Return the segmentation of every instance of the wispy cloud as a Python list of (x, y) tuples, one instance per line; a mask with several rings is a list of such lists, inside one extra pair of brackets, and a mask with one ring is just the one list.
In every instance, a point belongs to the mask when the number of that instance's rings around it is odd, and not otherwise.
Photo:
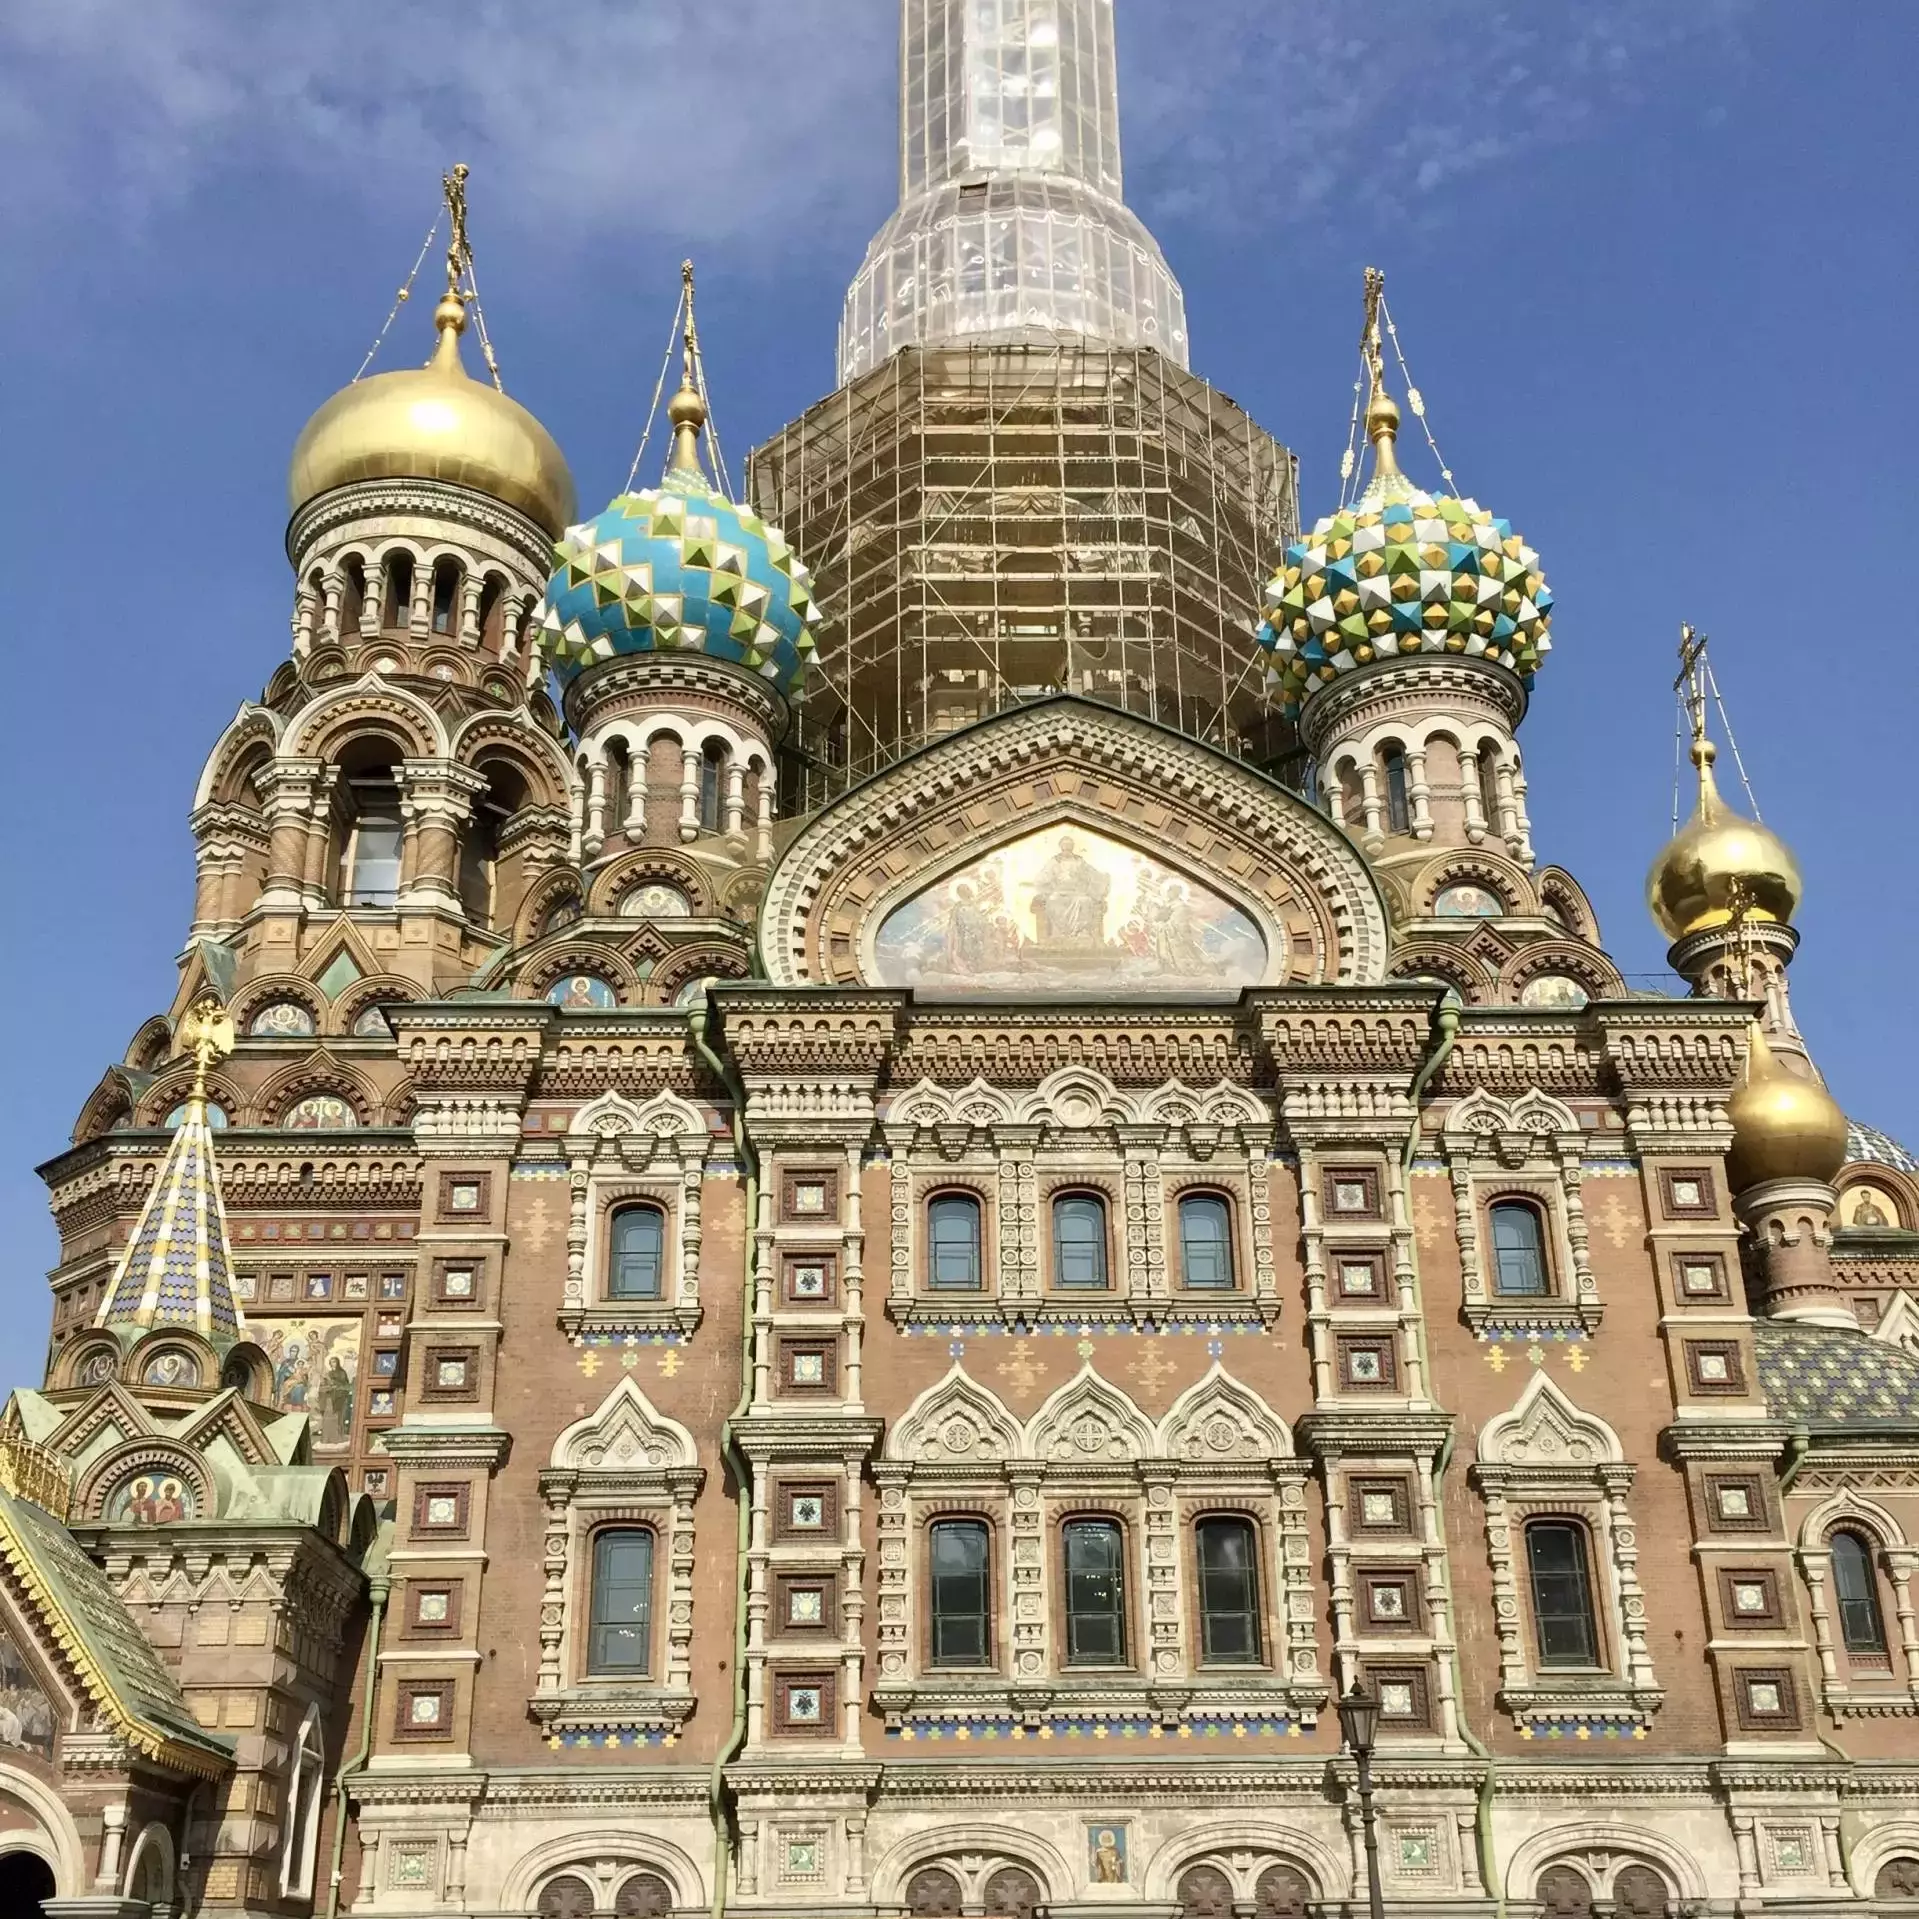
[(661, 228), (701, 227), (716, 240), (790, 232), (885, 183), (891, 167), (896, 28), (882, 0), (733, 0), (724, 8), (657, 4), (655, 0), (537, 0), (331, 0), (322, 8), (269, 0), (13, 0), (0, 11), (0, 217), (14, 227), (69, 218), (77, 205), (110, 219), (190, 196), (236, 166), (325, 179), (337, 192), (390, 192), (395, 177), (432, 180), (455, 154), (485, 170), (490, 218), (518, 223), (538, 215), (581, 247), (620, 243)]
[(1316, 224), (1336, 206), (1365, 213), (1409, 207), (1540, 149), (1588, 137), (1645, 97), (1679, 59), (1725, 62), (1751, 0), (1580, 0), (1574, 5), (1499, 5), (1493, 0), (1426, 0), (1419, 7), (1355, 9), (1318, 0), (1217, 0), (1168, 6), (1120, 0), (1128, 164), (1140, 210), (1150, 220), (1189, 218), (1272, 229)]

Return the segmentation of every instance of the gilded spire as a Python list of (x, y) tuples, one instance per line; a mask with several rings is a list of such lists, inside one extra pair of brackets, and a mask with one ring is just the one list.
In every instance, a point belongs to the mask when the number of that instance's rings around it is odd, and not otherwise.
[(698, 345), (694, 307), (694, 279), (692, 262), (689, 258), (682, 263), (684, 317), (682, 382), (667, 404), (667, 417), (674, 430), (674, 443), (668, 471), (704, 477), (699, 455), (699, 436), (708, 416), (699, 383)]
[(245, 1329), (234, 1292), (223, 1205), (207, 1115), (207, 1074), (213, 1062), (233, 1050), (234, 1030), (230, 1016), (218, 1000), (208, 995), (195, 1003), (182, 1020), (179, 1038), (194, 1062), (194, 1073), (180, 1124), (175, 1131), (152, 1190), (96, 1316), (95, 1325), (145, 1328), (178, 1325), (225, 1344), (242, 1336)]
[(446, 252), (446, 290), (433, 315), (438, 337), (431, 364), (438, 370), (465, 376), (458, 341), (466, 326), (466, 301), (463, 285), (471, 259), (466, 223), (465, 184), (470, 170), (465, 163), (458, 163), (443, 178), (443, 192), (450, 236)]
[(1398, 405), (1385, 390), (1382, 343), (1379, 314), (1384, 284), (1383, 270), (1370, 266), (1365, 269), (1365, 316), (1361, 345), (1368, 372), (1369, 395), (1365, 418), (1365, 431), (1375, 450), (1375, 477), (1397, 476), (1396, 439), (1401, 417)]

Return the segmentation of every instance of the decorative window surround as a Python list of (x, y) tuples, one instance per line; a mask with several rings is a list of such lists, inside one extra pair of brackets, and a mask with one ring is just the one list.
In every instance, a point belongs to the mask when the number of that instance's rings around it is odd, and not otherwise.
[[(1172, 1080), (1144, 1094), (1123, 1093), (1097, 1072), (1068, 1067), (1051, 1075), (1030, 1093), (1015, 1094), (979, 1079), (957, 1089), (923, 1080), (891, 1103), (882, 1121), (892, 1169), (889, 1316), (901, 1325), (946, 1324), (958, 1313), (1020, 1326), (1057, 1322), (1201, 1323), (1242, 1312), (1270, 1329), (1281, 1313), (1271, 1229), (1272, 1116), (1251, 1093), (1225, 1082), (1203, 1091)], [(1040, 1194), (1083, 1179), (1105, 1192), (1116, 1174), (1124, 1203), (1113, 1206), (1112, 1287), (1103, 1293), (1061, 1293), (1046, 1288), (1041, 1236), (1051, 1228)], [(942, 1183), (961, 1183), (990, 1200), (982, 1291), (933, 1293), (924, 1286), (924, 1201)], [(1179, 1287), (1168, 1216), (1170, 1196), (1197, 1184), (1224, 1194), (1233, 1212), (1236, 1289), (1194, 1294)]]
[[(696, 1704), (689, 1680), (693, 1621), (694, 1503), (704, 1478), (692, 1435), (681, 1424), (656, 1412), (629, 1375), (615, 1385), (594, 1413), (560, 1433), (538, 1483), (546, 1507), (545, 1584), (541, 1607), (539, 1676), (529, 1710), (550, 1734), (607, 1729), (673, 1730), (686, 1720)], [(611, 1523), (649, 1525), (655, 1533), (655, 1614), (662, 1622), (658, 1673), (642, 1677), (584, 1676), (584, 1641), (591, 1610), (592, 1532)]]
[[(1636, 1529), (1625, 1502), (1635, 1474), (1611, 1426), (1576, 1407), (1543, 1371), (1534, 1373), (1513, 1409), (1489, 1421), (1479, 1436), (1471, 1480), (1484, 1499), (1501, 1667), (1499, 1700), (1521, 1726), (1544, 1726), (1571, 1717), (1607, 1717), (1643, 1726), (1664, 1701), (1653, 1672), (1638, 1565)], [(1535, 1667), (1516, 1536), (1534, 1514), (1584, 1518), (1595, 1546), (1589, 1571), (1609, 1669), (1560, 1671)]]
[[(1477, 1333), (1502, 1327), (1577, 1326), (1590, 1334), (1604, 1317), (1592, 1268), (1581, 1190), (1585, 1137), (1572, 1109), (1534, 1089), (1509, 1102), (1478, 1088), (1449, 1109), (1441, 1140), (1452, 1183), (1463, 1281), (1462, 1314)], [(1504, 1298), (1494, 1291), (1481, 1242), (1486, 1205), (1508, 1192), (1535, 1200), (1546, 1219), (1550, 1274), (1558, 1289), (1548, 1294)]]
[[(1133, 1712), (1170, 1726), (1202, 1713), (1270, 1716), (1280, 1708), (1310, 1725), (1330, 1694), (1319, 1663), (1304, 1497), (1307, 1472), (1283, 1420), (1216, 1363), (1156, 1423), (1088, 1363), (1022, 1422), (958, 1365), (920, 1395), (892, 1429), (872, 1473), (879, 1489), (877, 1678), (872, 1697), (893, 1730), (917, 1714), (1042, 1725), (1054, 1714)], [(1087, 1499), (1125, 1523), (1140, 1645), (1137, 1666), (1108, 1672), (1066, 1668), (1054, 1635), (1059, 1518)], [(1187, 1516), (1211, 1504), (1253, 1517), (1269, 1543), (1260, 1603), (1276, 1634), (1268, 1670), (1217, 1672), (1200, 1665), (1193, 1610)], [(995, 1616), (1005, 1664), (998, 1671), (936, 1672), (923, 1667), (916, 1623), (925, 1611), (924, 1518), (961, 1509), (987, 1516), (997, 1528)]]
[[(672, 1329), (689, 1336), (700, 1322), (699, 1267), (702, 1186), (713, 1137), (704, 1117), (692, 1103), (663, 1092), (639, 1105), (609, 1091), (577, 1112), (566, 1135), (570, 1197), (566, 1279), (558, 1321), (568, 1336)], [(662, 1209), (666, 1222), (661, 1295), (653, 1300), (614, 1300), (604, 1297), (610, 1218), (619, 1203), (633, 1200), (651, 1201)]]
[[(1919, 1550), (1911, 1546), (1893, 1514), (1881, 1504), (1848, 1489), (1826, 1500), (1800, 1526), (1795, 1554), (1805, 1581), (1819, 1665), (1822, 1702), (1838, 1718), (1919, 1715), (1919, 1613), (1915, 1613), (1914, 1576), (1919, 1570)], [(1831, 1534), (1842, 1527), (1855, 1531), (1876, 1547), (1894, 1603), (1880, 1608), (1889, 1644), (1896, 1633), (1904, 1668), (1903, 1678), (1894, 1670), (1875, 1677), (1853, 1673), (1839, 1638), (1831, 1587)]]

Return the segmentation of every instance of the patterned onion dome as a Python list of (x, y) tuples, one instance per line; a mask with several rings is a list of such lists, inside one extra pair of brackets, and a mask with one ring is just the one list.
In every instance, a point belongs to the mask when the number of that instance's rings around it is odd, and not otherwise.
[(667, 410), (677, 436), (672, 463), (659, 488), (618, 495), (596, 518), (567, 528), (555, 547), (558, 565), (547, 586), (541, 623), (542, 647), (561, 680), (570, 680), (590, 665), (618, 656), (678, 649), (736, 662), (790, 694), (796, 690), (816, 646), (807, 622), (814, 606), (808, 570), (778, 531), (713, 488), (698, 463), (697, 440), (706, 409), (689, 384), (674, 395)]
[(1399, 471), (1394, 448), (1400, 412), (1390, 397), (1376, 390), (1365, 421), (1376, 452), (1372, 480), (1353, 505), (1320, 520), (1306, 537), (1286, 548), (1283, 565), (1268, 584), (1258, 641), (1273, 654), (1267, 675), (1289, 717), (1296, 717), (1317, 684), (1379, 658), (1448, 653), (1487, 658), (1516, 672), (1528, 687), (1549, 643), (1552, 598), (1532, 547), (1472, 500), (1426, 494)]
[(1845, 1164), (1878, 1164), (1908, 1173), (1919, 1173), (1919, 1159), (1907, 1148), (1882, 1131), (1855, 1120), (1848, 1124)]

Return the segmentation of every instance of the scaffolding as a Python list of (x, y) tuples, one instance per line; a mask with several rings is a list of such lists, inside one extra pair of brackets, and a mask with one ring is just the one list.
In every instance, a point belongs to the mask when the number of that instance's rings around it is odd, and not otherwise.
[(1282, 545), (1297, 534), (1294, 459), (1229, 398), (1151, 349), (1111, 349), (1071, 341), (904, 350), (819, 403), (749, 457), (749, 495), (814, 569), (819, 661), (787, 742), (786, 811), (807, 811), (918, 745), (1001, 709), (1062, 689), (1127, 708), (1296, 780), (1302, 765), (1296, 738), (1265, 690), (1262, 656), (1253, 638), (1263, 584)]

